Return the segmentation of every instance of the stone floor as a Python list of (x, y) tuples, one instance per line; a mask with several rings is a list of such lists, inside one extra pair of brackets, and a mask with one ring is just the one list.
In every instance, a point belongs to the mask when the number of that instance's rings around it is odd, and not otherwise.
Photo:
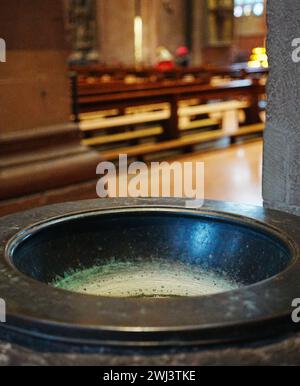
[(209, 199), (236, 202), (255, 205), (262, 205), (262, 156), (263, 144), (261, 140), (235, 145), (231, 147), (184, 157), (180, 158), (182, 162), (196, 160), (205, 162), (205, 198)]
[[(257, 139), (252, 141), (238, 144), (229, 147), (213, 149), (191, 154), (177, 156), (176, 158), (167, 158), (166, 160), (169, 164), (173, 162), (178, 162), (182, 163), (187, 162), (203, 162), (205, 174), (204, 185), (204, 198), (210, 200), (216, 200), (240, 203), (254, 205), (262, 206), (262, 162), (263, 144), (261, 139)], [(174, 185), (181, 184), (174, 173), (171, 179), (171, 193), (174, 189)], [(149, 177), (149, 186), (152, 183)], [(193, 177), (196, 175), (194, 170)], [(162, 185), (162, 179), (159, 184)]]

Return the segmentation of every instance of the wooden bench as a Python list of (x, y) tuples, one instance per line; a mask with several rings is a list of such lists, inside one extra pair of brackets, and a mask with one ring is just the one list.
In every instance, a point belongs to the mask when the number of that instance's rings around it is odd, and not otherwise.
[[(128, 108), (129, 112), (122, 116), (100, 117), (96, 119), (96, 115), (94, 116), (90, 115), (91, 119), (86, 118), (81, 122), (79, 126), (82, 131), (86, 133), (93, 132), (93, 138), (88, 138), (83, 140), (83, 144), (89, 146), (98, 147), (119, 142), (125, 142), (135, 140), (139, 140), (151, 137), (159, 137), (163, 135), (163, 121), (169, 119), (170, 115), (170, 109), (168, 104), (155, 105), (143, 106), (135, 108)], [(199, 119), (196, 121), (190, 121), (190, 116), (196, 114), (195, 109), (201, 106), (194, 106), (194, 109), (182, 112), (181, 122), (179, 124), (179, 129), (185, 131), (199, 129), (216, 129), (220, 127), (221, 123), (221, 119)], [(136, 129), (130, 132), (126, 131), (121, 133), (106, 135), (101, 135), (101, 131), (111, 128), (118, 129), (126, 126), (144, 125), (149, 122), (153, 123), (160, 122), (161, 126), (140, 129)], [(207, 105), (207, 112), (213, 111), (212, 106)], [(201, 113), (204, 114), (206, 110), (202, 108)], [(235, 102), (234, 106), (230, 105), (229, 108), (232, 108), (237, 105)], [(222, 104), (221, 111), (226, 110)], [(186, 103), (184, 108), (188, 108)]]
[(162, 122), (168, 120), (170, 117), (170, 112), (162, 110), (162, 111), (153, 112), (147, 113), (143, 113), (128, 115), (113, 117), (111, 118), (95, 119), (82, 122), (79, 124), (80, 130), (84, 132), (114, 128), (123, 126), (127, 126), (139, 124), (143, 124), (151, 122)]
[[(104, 159), (115, 159), (119, 153), (125, 152), (133, 156), (140, 156), (161, 151), (191, 146), (228, 137), (233, 138), (250, 134), (260, 134), (263, 126), (259, 116), (260, 111), (258, 104), (259, 96), (265, 92), (265, 87), (258, 82), (250, 80), (242, 80), (216, 86), (201, 84), (196, 82), (191, 84), (180, 82), (175, 86), (173, 82), (164, 87), (159, 87), (147, 84), (144, 89), (139, 85), (132, 85), (126, 90), (122, 89), (109, 92), (103, 90), (98, 93), (98, 87), (81, 90), (77, 101), (81, 114), (84, 118), (80, 123), (80, 128), (88, 137), (83, 140), (84, 145), (96, 147)], [(245, 126), (234, 133), (221, 130), (222, 122), (222, 114), (227, 112), (245, 110)], [(215, 117), (216, 112), (221, 117)], [(256, 124), (260, 124), (258, 130)]]
[(103, 145), (116, 143), (118, 142), (131, 141), (135, 139), (140, 139), (159, 136), (163, 134), (163, 128), (158, 126), (159, 127), (152, 127), (145, 129), (137, 130), (130, 132), (125, 132), (117, 134), (106, 135), (85, 139), (82, 141), (84, 145), (89, 146), (99, 146)]
[(86, 82), (92, 78), (98, 79), (104, 76), (109, 77), (114, 80), (124, 80), (127, 76), (132, 76), (138, 79), (154, 79), (158, 81), (163, 81), (167, 79), (176, 80), (180, 80), (188, 75), (192, 75), (197, 78), (206, 76), (207, 77), (209, 76), (210, 72), (200, 66), (196, 67), (182, 68), (179, 67), (172, 70), (164, 71), (160, 71), (151, 66), (137, 67), (125, 67), (104, 66), (95, 64), (97, 65), (81, 66), (71, 66), (71, 71), (75, 71), (81, 78), (82, 82)]
[[(249, 103), (246, 101), (239, 101), (235, 100), (233, 101), (229, 101), (190, 106), (179, 107), (178, 111), (179, 121), (179, 130), (184, 131), (198, 129), (207, 127), (209, 128), (218, 127), (222, 126), (222, 122), (223, 118), (222, 114), (226, 112), (234, 111), (238, 112), (240, 110), (245, 109), (249, 107)], [(208, 116), (211, 114), (217, 114), (215, 113), (221, 114), (220, 118), (195, 119), (191, 120), (192, 117), (203, 116)]]
[(199, 115), (203, 114), (216, 113), (221, 113), (227, 111), (232, 111), (241, 109), (245, 109), (249, 107), (249, 102), (245, 101), (241, 101), (234, 100), (230, 101), (205, 104), (205, 105), (194, 106), (180, 107), (178, 113), (179, 117), (184, 116)]
[(162, 85), (159, 87), (146, 85), (144, 89), (141, 85), (136, 86), (132, 86), (126, 90), (102, 91), (97, 88), (93, 88), (88, 90), (82, 90), (77, 94), (73, 104), (76, 113), (78, 114), (102, 111), (113, 109), (123, 112), (129, 108), (135, 108), (146, 105), (166, 103), (170, 106), (171, 111), (171, 115), (170, 119), (174, 128), (173, 132), (176, 136), (177, 126), (175, 126), (178, 120), (178, 104), (185, 100), (198, 99), (202, 104), (210, 100), (215, 100), (219, 99), (224, 101), (233, 99), (248, 98), (251, 109), (250, 123), (255, 123), (259, 121), (259, 111), (258, 100), (260, 95), (265, 93), (265, 86), (255, 81), (245, 80), (234, 81), (218, 86), (212, 86), (208, 84), (195, 83), (187, 84), (183, 82), (174, 83), (166, 85)]
[[(83, 132), (133, 125), (139, 124), (144, 124), (150, 122), (161, 122), (170, 118), (170, 113), (168, 104), (162, 104), (158, 105), (144, 106), (134, 108), (134, 107), (128, 109), (130, 115), (126, 114), (122, 116), (108, 115), (103, 116), (101, 113), (88, 113), (84, 115), (84, 119), (79, 126)], [(217, 103), (191, 106), (179, 107), (178, 112), (179, 118), (186, 118), (188, 117), (213, 113), (220, 113), (248, 108), (249, 107), (249, 103), (245, 101), (227, 101)], [(216, 125), (220, 123), (220, 121), (215, 119), (203, 119), (197, 121), (186, 123), (180, 126), (178, 127), (183, 130), (187, 130), (199, 127), (207, 127)], [(114, 114), (116, 110), (112, 110), (111, 113)]]
[(184, 120), (183, 119), (179, 121), (179, 128), (182, 133), (185, 132), (192, 130), (202, 130), (204, 129), (209, 130), (213, 130), (219, 128), (222, 124), (222, 120), (220, 119), (213, 119), (209, 118), (205, 119), (190, 120), (188, 116), (187, 118), (188, 119)]
[(76, 72), (81, 78), (83, 83), (89, 81), (93, 78), (97, 80), (104, 76), (109, 77), (114, 80), (124, 80), (128, 75), (131, 76), (142, 79), (155, 79), (158, 81), (163, 81), (166, 79), (178, 80), (190, 75), (194, 76), (195, 78), (216, 76), (229, 76), (233, 78), (244, 78), (248, 76), (262, 76), (268, 73), (268, 69), (262, 68), (249, 68), (247, 62), (242, 63), (238, 63), (230, 65), (220, 66), (209, 65), (203, 66), (198, 66), (183, 68), (178, 67), (168, 71), (159, 71), (152, 67), (147, 66), (135, 67), (106, 66), (95, 64), (96, 65), (80, 66), (73, 65), (70, 70)]
[(164, 111), (168, 110), (169, 112), (170, 108), (170, 107), (168, 103), (161, 103), (157, 104), (152, 104), (148, 105), (136, 106), (129, 107), (125, 109), (125, 114), (131, 114), (146, 113), (164, 110)]
[(251, 135), (254, 134), (262, 134), (264, 127), (264, 123), (258, 123), (260, 124), (251, 125), (241, 128), (234, 132), (230, 133), (230, 134), (222, 130), (218, 130), (191, 135), (182, 137), (178, 139), (161, 142), (159, 143), (143, 144), (132, 147), (127, 147), (119, 148), (116, 150), (110, 150), (102, 152), (101, 155), (102, 159), (107, 160), (115, 160), (119, 158), (119, 154), (126, 154), (130, 157), (135, 157), (169, 150), (176, 149), (208, 142), (218, 140), (227, 137), (233, 138)]
[(110, 109), (112, 110), (103, 111), (99, 111), (84, 113), (80, 114), (80, 122), (87, 121), (95, 119), (101, 119), (116, 116), (120, 113), (119, 112), (117, 109)]

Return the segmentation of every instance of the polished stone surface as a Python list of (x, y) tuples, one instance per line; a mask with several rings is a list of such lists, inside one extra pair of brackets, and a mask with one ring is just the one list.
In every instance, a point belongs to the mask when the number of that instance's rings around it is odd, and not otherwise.
[[(4, 330), (0, 330), (0, 365), (7, 365), (27, 364), (34, 365), (113, 365), (234, 365), (241, 365), (245, 364), (252, 365), (300, 365), (300, 333), (283, 333), (275, 339), (238, 344), (230, 344), (198, 348), (180, 349), (138, 350), (98, 348), (76, 347), (49, 341), (27, 338), (10, 334)], [(244, 214), (248, 212), (246, 206), (220, 203), (212, 203), (215, 209), (219, 208), (232, 213), (239, 213), (242, 209)], [(99, 200), (75, 204), (77, 209), (93, 209), (101, 205)], [(38, 209), (21, 215), (33, 222), (40, 216), (42, 209)], [(49, 207), (48, 216), (55, 216), (60, 213), (62, 205)], [(249, 215), (254, 214), (263, 218), (263, 208), (252, 208), (248, 210)], [(7, 221), (6, 227), (17, 231), (20, 227)], [(64, 209), (71, 212), (74, 208), (74, 204), (64, 204)], [(167, 204), (171, 206), (179, 201), (169, 200)], [(145, 205), (149, 204), (149, 200), (141, 200)]]
[(217, 200), (234, 202), (252, 205), (262, 205), (262, 157), (263, 143), (261, 139), (256, 140), (244, 143), (234, 145), (228, 148), (215, 149), (211, 151), (202, 151), (201, 153), (182, 156), (175, 160), (181, 162), (203, 162), (205, 169), (205, 198), (209, 200)]

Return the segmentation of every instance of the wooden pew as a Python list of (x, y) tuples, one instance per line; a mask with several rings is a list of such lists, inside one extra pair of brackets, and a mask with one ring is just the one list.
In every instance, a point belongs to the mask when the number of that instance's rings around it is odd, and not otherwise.
[(182, 79), (188, 75), (192, 75), (196, 78), (208, 77), (210, 74), (204, 67), (200, 66), (185, 68), (175, 67), (174, 69), (166, 71), (161, 71), (152, 66), (144, 67), (132, 67), (108, 66), (96, 65), (80, 66), (75, 65), (71, 66), (70, 70), (76, 72), (80, 76), (82, 80), (86, 80), (90, 78), (100, 79), (101, 77), (108, 76), (113, 80), (123, 80), (129, 76), (133, 76), (139, 79), (152, 79), (157, 81), (170, 80), (178, 80)]
[(79, 126), (81, 131), (86, 132), (111, 128), (115, 128), (117, 127), (134, 125), (138, 124), (142, 124), (150, 122), (154, 123), (155, 122), (162, 122), (170, 119), (170, 112), (167, 110), (162, 110), (162, 111), (133, 114), (108, 118), (93, 119), (87, 121), (81, 122)]
[(97, 146), (115, 143), (120, 142), (129, 141), (159, 136), (163, 134), (163, 129), (159, 126), (153, 127), (144, 129), (140, 129), (130, 132), (125, 132), (117, 134), (105, 135), (89, 138), (82, 141), (84, 145), (89, 146)]
[[(242, 80), (216, 86), (195, 82), (187, 85), (183, 82), (168, 84), (165, 87), (147, 84), (143, 89), (141, 85), (134, 85), (123, 87), (119, 90), (114, 89), (109, 92), (98, 87), (90, 87), (80, 88), (78, 98), (78, 109), (85, 118), (89, 115), (90, 119), (83, 119), (80, 125), (82, 131), (89, 134), (89, 138), (84, 139), (84, 144), (90, 146), (96, 146), (104, 158), (110, 159), (115, 158), (118, 153), (125, 152), (135, 156), (139, 156), (159, 151), (185, 147), (226, 137), (233, 138), (262, 132), (263, 126), (259, 117), (259, 108), (258, 103), (259, 97), (265, 90), (263, 85), (254, 80)], [(245, 127), (230, 136), (221, 130), (221, 121), (210, 117), (210, 113), (240, 110), (244, 110), (246, 117)], [(113, 111), (119, 115), (101, 116), (101, 111)], [(154, 138), (154, 143), (139, 143), (139, 141), (150, 138)], [(105, 150), (105, 145), (116, 144), (117, 148)], [(214, 103), (204, 103), (213, 100), (222, 100), (222, 102)], [(144, 127), (149, 123), (151, 127)], [(196, 129), (202, 132), (195, 133)], [(129, 141), (131, 146), (125, 144)], [(198, 100), (200, 104), (195, 104)], [(192, 99), (193, 103), (189, 104)]]
[(192, 75), (195, 79), (204, 78), (208, 79), (213, 76), (228, 76), (237, 79), (243, 79), (249, 77), (259, 77), (268, 74), (268, 69), (264, 68), (249, 68), (247, 63), (238, 63), (221, 66), (212, 65), (194, 66), (185, 68), (175, 67), (174, 69), (166, 71), (159, 71), (153, 67), (149, 66), (149, 67), (104, 66), (99, 64), (84, 66), (71, 65), (71, 70), (77, 73), (80, 77), (82, 84), (92, 80), (98, 82), (103, 77), (108, 76), (112, 80), (119, 81), (123, 81), (129, 76), (136, 77), (137, 80), (141, 79), (146, 80), (152, 79), (157, 81), (172, 80), (181, 80), (187, 76)]
[(230, 135), (222, 130), (218, 130), (206, 132), (198, 134), (186, 136), (177, 139), (161, 142), (159, 143), (143, 144), (135, 146), (126, 147), (115, 150), (110, 150), (102, 152), (101, 155), (102, 159), (107, 160), (115, 160), (119, 158), (119, 154), (126, 154), (130, 157), (133, 157), (145, 155), (152, 153), (156, 153), (168, 150), (182, 148), (187, 147), (201, 143), (211, 142), (223, 138), (227, 137), (234, 138), (263, 133), (262, 132), (264, 128), (264, 123), (257, 123), (259, 124), (246, 126), (236, 131), (231, 133)]
[[(113, 109), (124, 109), (129, 107), (163, 103), (175, 104), (177, 113), (177, 102), (196, 98), (204, 102), (214, 99), (224, 100), (247, 97), (253, 100), (257, 100), (259, 95), (265, 93), (265, 87), (254, 80), (240, 80), (238, 81), (232, 81), (219, 86), (213, 86), (199, 82), (194, 82), (190, 84), (183, 82), (174, 83), (165, 85), (132, 85), (127, 87), (126, 90), (122, 88), (108, 91), (97, 87), (81, 88), (79, 89), (76, 101), (77, 106), (80, 113), (92, 112)], [(258, 108), (254, 103), (254, 108)]]

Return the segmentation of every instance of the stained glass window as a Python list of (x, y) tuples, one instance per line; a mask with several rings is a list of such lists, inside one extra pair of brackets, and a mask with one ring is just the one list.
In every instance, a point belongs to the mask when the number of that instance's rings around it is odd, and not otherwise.
[(234, 0), (235, 5), (234, 8), (234, 16), (238, 18), (240, 17), (247, 16), (262, 16), (264, 12), (264, 0)]

